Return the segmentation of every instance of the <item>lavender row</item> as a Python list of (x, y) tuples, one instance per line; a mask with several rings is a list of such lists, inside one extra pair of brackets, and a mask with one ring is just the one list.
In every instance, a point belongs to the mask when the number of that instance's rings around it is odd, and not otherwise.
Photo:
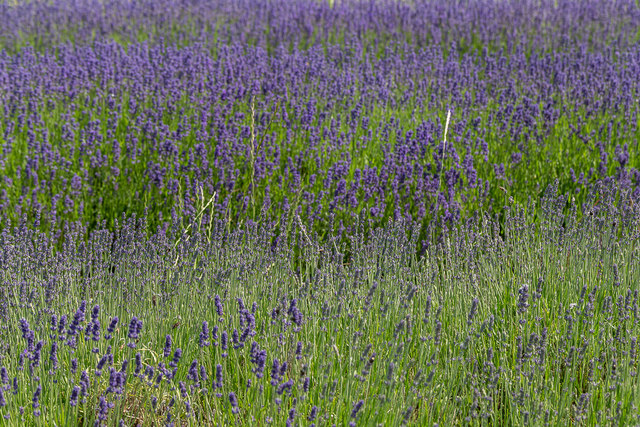
[(574, 0), (499, 2), (479, 0), (443, 2), (428, 0), (405, 2), (390, 0), (321, 1), (289, 0), (285, 2), (268, 0), (223, 0), (207, 1), (179, 0), (141, 1), (119, 0), (99, 1), (58, 0), (54, 1), (4, 2), (0, 9), (0, 47), (15, 51), (29, 44), (43, 50), (67, 42), (84, 45), (111, 39), (126, 44), (144, 40), (154, 43), (163, 40), (187, 45), (200, 42), (210, 46), (231, 41), (271, 49), (280, 46), (306, 47), (325, 44), (356, 42), (378, 48), (388, 43), (407, 41), (414, 46), (440, 45), (447, 49), (476, 50), (518, 46), (549, 52), (584, 44), (593, 49), (600, 49), (615, 45), (623, 49), (637, 42), (640, 13), (637, 3), (632, 0), (616, 0), (603, 3), (595, 0), (579, 1)]
[[(601, 181), (612, 181), (637, 192), (640, 175), (637, 155), (639, 136), (638, 129), (640, 50), (636, 47), (591, 51), (584, 45), (542, 55), (522, 49), (447, 54), (436, 45), (417, 50), (406, 44), (389, 45), (381, 56), (358, 44), (272, 51), (240, 44), (218, 45), (213, 52), (201, 46), (178, 47), (168, 44), (132, 44), (125, 48), (111, 41), (87, 47), (59, 45), (55, 52), (37, 53), (31, 46), (14, 55), (0, 54), (0, 91), (2, 98), (0, 171), (0, 224), (5, 227), (23, 222), (45, 229), (63, 229), (66, 222), (79, 220), (95, 228), (102, 218), (111, 226), (122, 213), (145, 215), (154, 227), (175, 216), (198, 217), (205, 226), (218, 217), (231, 225), (267, 218), (288, 229), (297, 215), (315, 232), (353, 228), (356, 215), (373, 219), (380, 226), (389, 218), (408, 217), (425, 225), (444, 220), (448, 227), (479, 209), (500, 211), (505, 193), (523, 200), (536, 196), (556, 179), (582, 203), (590, 187)], [(447, 110), (453, 112), (447, 129)]]
[(115, 231), (94, 231), (87, 243), (80, 232), (68, 230), (64, 251), (53, 252), (55, 237), (26, 228), (4, 229), (0, 248), (2, 339), (0, 414), (6, 424), (65, 423), (104, 425), (184, 425), (254, 423), (281, 425), (463, 424), (477, 422), (517, 425), (555, 425), (576, 422), (623, 425), (638, 423), (638, 298), (640, 213), (626, 191), (602, 186), (590, 193), (579, 219), (575, 200), (550, 186), (540, 201), (524, 206), (508, 200), (503, 223), (484, 215), (455, 226), (446, 238), (430, 240), (419, 258), (418, 223), (400, 220), (374, 230), (368, 238), (358, 231), (349, 236), (353, 256), (345, 258), (346, 244), (335, 236), (327, 243), (310, 238), (303, 223), (293, 223), (290, 233), (274, 237), (272, 225), (249, 225), (229, 234), (224, 223), (215, 224), (210, 233), (192, 227), (186, 236), (177, 225), (145, 239), (144, 220), (125, 219)]

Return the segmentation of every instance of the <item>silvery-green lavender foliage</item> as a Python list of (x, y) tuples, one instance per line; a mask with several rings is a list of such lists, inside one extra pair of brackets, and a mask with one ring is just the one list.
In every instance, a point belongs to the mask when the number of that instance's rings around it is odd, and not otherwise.
[(177, 225), (147, 236), (144, 220), (123, 219), (114, 232), (94, 231), (87, 243), (80, 229), (69, 229), (63, 250), (53, 251), (55, 237), (25, 228), (4, 229), (0, 248), (2, 339), (0, 412), (2, 424), (85, 425), (197, 425), (209, 424), (335, 425), (441, 425), (483, 422), (498, 425), (636, 424), (640, 421), (638, 385), (638, 303), (640, 212), (630, 193), (602, 186), (590, 193), (579, 218), (575, 201), (551, 186), (538, 204), (507, 202), (502, 222), (485, 214), (457, 224), (449, 233), (419, 246), (416, 222), (398, 221), (373, 230), (368, 240), (358, 230), (350, 236), (353, 256), (344, 258), (344, 241), (319, 242), (301, 222), (293, 224), (290, 233), (274, 239), (273, 227), (251, 223), (229, 234), (224, 223), (199, 231), (196, 223), (185, 235)]
[[(210, 223), (212, 218), (225, 219), (231, 227), (264, 216), (289, 229), (296, 214), (322, 235), (329, 229), (352, 232), (358, 216), (372, 218), (378, 226), (407, 215), (427, 228), (435, 222), (449, 226), (479, 209), (501, 210), (505, 191), (523, 202), (559, 178), (561, 190), (574, 192), (581, 205), (590, 187), (600, 180), (615, 180), (621, 187), (637, 189), (640, 181), (638, 143), (640, 50), (636, 44), (640, 13), (634, 1), (450, 2), (340, 1), (333, 7), (322, 1), (199, 1), (165, 0), (153, 2), (55, 0), (23, 2), (0, 7), (0, 101), (0, 225), (18, 225), (22, 221), (45, 230), (63, 230), (67, 222), (82, 220), (91, 230), (100, 228), (100, 217), (111, 230), (122, 212), (146, 217), (153, 229), (181, 211)], [(454, 113), (444, 146), (444, 118), (450, 108)]]

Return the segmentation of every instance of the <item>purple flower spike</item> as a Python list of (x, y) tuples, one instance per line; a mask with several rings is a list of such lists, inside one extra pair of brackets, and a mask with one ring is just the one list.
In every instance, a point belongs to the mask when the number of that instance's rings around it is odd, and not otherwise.
[(356, 418), (357, 415), (360, 410), (364, 404), (364, 402), (363, 400), (359, 400), (354, 406), (351, 415), (352, 418)]
[(22, 337), (25, 339), (27, 339), (30, 331), (30, 326), (27, 320), (23, 318), (21, 318), (19, 322), (20, 322), (20, 329), (22, 333)]
[(229, 401), (232, 407), (232, 413), (237, 414), (238, 412), (238, 403), (237, 398), (234, 392), (230, 392), (229, 395)]
[(209, 340), (208, 342), (209, 336), (209, 330), (208, 323), (207, 321), (203, 321), (202, 326), (202, 330), (199, 337), (199, 343), (200, 347), (209, 346)]
[(134, 375), (137, 376), (139, 375), (142, 368), (141, 357), (140, 353), (136, 353), (135, 358), (135, 368)]
[(0, 381), (4, 384), (6, 385), (9, 384), (10, 379), (9, 381), (8, 371), (5, 367), (1, 367), (3, 368), (0, 368)]
[(200, 380), (201, 378), (202, 382), (206, 382), (208, 378), (205, 367), (204, 365), (200, 365)]
[(116, 327), (119, 320), (119, 318), (117, 317), (113, 317), (107, 329), (107, 333), (105, 336), (106, 341), (111, 339)]
[[(221, 337), (221, 348), (224, 352), (225, 351), (228, 349), (228, 335), (226, 331), (223, 331)], [(224, 357), (228, 356), (226, 352), (221, 355)]]
[(92, 310), (91, 317), (92, 322), (95, 322), (97, 319), (99, 315), (100, 307), (99, 305), (95, 305)]
[(316, 407), (318, 406), (313, 406), (308, 417), (309, 422), (310, 421), (314, 421), (317, 415), (318, 408)]
[(296, 359), (299, 360), (302, 356), (302, 342), (298, 342), (297, 345), (295, 353), (296, 355)]
[(166, 335), (165, 342), (165, 346), (163, 351), (163, 355), (166, 359), (171, 354), (172, 348), (172, 340), (171, 335)]
[(50, 360), (55, 371), (58, 367), (58, 359), (57, 355), (58, 345), (56, 341), (54, 341), (51, 347)]
[(216, 364), (216, 379), (215, 388), (222, 388), (223, 382), (223, 378), (222, 367), (219, 363), (217, 366)]
[(74, 387), (71, 394), (69, 402), (70, 406), (74, 407), (77, 406), (78, 400), (78, 396), (80, 391), (80, 387), (76, 386), (74, 386)]
[(187, 378), (188, 379), (197, 383), (198, 381), (198, 368), (197, 370), (198, 360), (194, 359), (188, 371)]
[(173, 359), (169, 366), (174, 367), (178, 364), (182, 356), (182, 350), (179, 348), (177, 348), (174, 353)]
[(219, 295), (216, 295), (214, 300), (216, 309), (216, 312), (219, 317), (223, 317), (224, 313), (223, 306), (220, 298)]
[[(129, 327), (128, 337), (133, 340), (137, 340), (138, 339), (142, 329), (143, 324), (141, 320), (134, 316), (131, 321)], [(130, 344), (130, 347), (134, 348), (135, 346), (136, 345), (131, 346)]]
[(41, 384), (39, 384), (33, 396), (32, 403), (33, 401), (33, 408), (35, 409), (39, 407), (40, 405), (39, 401), (41, 396), (42, 388)]

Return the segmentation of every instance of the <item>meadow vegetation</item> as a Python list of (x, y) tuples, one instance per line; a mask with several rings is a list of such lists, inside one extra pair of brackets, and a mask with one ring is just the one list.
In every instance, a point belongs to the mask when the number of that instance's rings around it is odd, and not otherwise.
[(640, 9), (635, 1), (411, 1), (215, 0), (105, 1), (36, 1), (0, 3), (0, 425), (603, 425), (640, 424), (638, 377), (638, 306), (640, 215), (640, 93)]

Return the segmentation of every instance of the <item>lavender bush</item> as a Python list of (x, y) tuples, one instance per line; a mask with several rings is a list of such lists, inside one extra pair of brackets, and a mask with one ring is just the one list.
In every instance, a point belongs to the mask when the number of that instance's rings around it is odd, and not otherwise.
[[(66, 249), (54, 252), (52, 236), (26, 228), (6, 229), (2, 235), (2, 308), (1, 411), (5, 423), (116, 425), (260, 423), (278, 425), (485, 423), (520, 425), (554, 425), (571, 423), (628, 425), (638, 422), (638, 278), (639, 211), (629, 192), (603, 187), (591, 192), (580, 219), (573, 195), (561, 195), (551, 186), (538, 206), (507, 203), (504, 224), (484, 214), (458, 224), (443, 240), (431, 242), (417, 258), (419, 223), (402, 220), (376, 230), (367, 240), (360, 232), (350, 236), (354, 254), (346, 263), (343, 243), (312, 240), (299, 222), (272, 247), (273, 227), (252, 224), (227, 234), (225, 222), (217, 222), (210, 233), (195, 231), (183, 239), (162, 230), (145, 239), (144, 220), (123, 220), (115, 231), (91, 231), (88, 243), (72, 237), (81, 234), (70, 229)], [(299, 247), (303, 257), (296, 258), (293, 247)]]
[[(558, 179), (562, 191), (573, 191), (580, 205), (593, 184), (606, 179), (635, 190), (640, 182), (638, 151), (638, 71), (637, 26), (640, 14), (634, 2), (549, 2), (439, 3), (419, 2), (412, 6), (398, 2), (341, 2), (332, 7), (323, 2), (185, 2), (169, 0), (153, 7), (145, 2), (75, 3), (59, 0), (51, 4), (35, 1), (0, 9), (0, 55), (1, 137), (0, 225), (11, 226), (24, 222), (44, 230), (63, 230), (66, 222), (81, 221), (91, 230), (99, 228), (102, 218), (112, 230), (122, 212), (146, 217), (153, 229), (178, 213), (198, 217), (205, 226), (215, 218), (227, 220), (230, 228), (265, 217), (275, 221), (279, 229), (290, 229), (296, 215), (322, 237), (329, 231), (352, 233), (358, 215), (373, 219), (383, 227), (389, 218), (410, 217), (428, 229), (432, 223), (448, 226), (480, 209), (500, 212), (506, 194), (525, 202)], [(445, 137), (446, 111), (452, 110), (451, 125)]]

